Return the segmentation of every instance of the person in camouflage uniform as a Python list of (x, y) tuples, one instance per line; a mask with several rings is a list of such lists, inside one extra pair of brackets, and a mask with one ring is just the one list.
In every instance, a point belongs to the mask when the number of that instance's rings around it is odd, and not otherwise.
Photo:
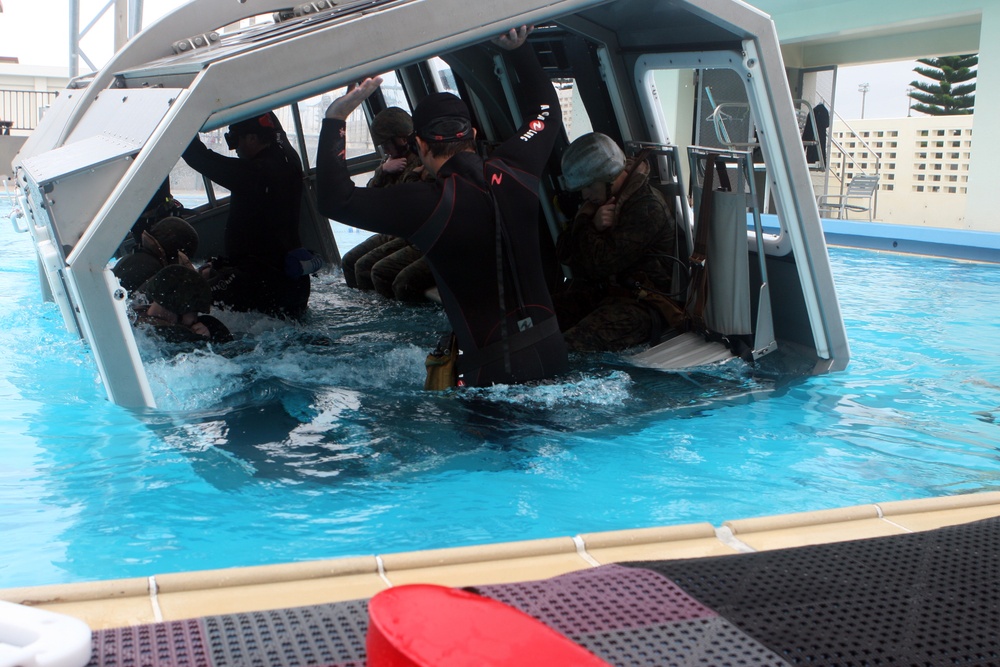
[(581, 192), (584, 200), (572, 221), (558, 239), (557, 250), (560, 260), (572, 270), (573, 278), (554, 298), (557, 316), (569, 349), (577, 351), (616, 351), (651, 342), (664, 329), (671, 304), (666, 303), (672, 290), (671, 281), (676, 229), (673, 215), (663, 196), (649, 184), (649, 165), (643, 161), (634, 165), (626, 160), (621, 148), (608, 136), (591, 132), (575, 140), (566, 150), (562, 159), (563, 176), (568, 190)]
[[(434, 287), (434, 279), (421, 252), (403, 239), (387, 234), (375, 234), (346, 253), (342, 260), (345, 281), (351, 288), (374, 289), (384, 296), (409, 301), (422, 300), (427, 289)], [(414, 182), (424, 178), (424, 170), (418, 156), (409, 149), (409, 137), (413, 131), (412, 117), (405, 111), (397, 107), (390, 107), (375, 115), (371, 128), (374, 145), (381, 147), (385, 157), (368, 183), (368, 187), (388, 187), (399, 183)]]

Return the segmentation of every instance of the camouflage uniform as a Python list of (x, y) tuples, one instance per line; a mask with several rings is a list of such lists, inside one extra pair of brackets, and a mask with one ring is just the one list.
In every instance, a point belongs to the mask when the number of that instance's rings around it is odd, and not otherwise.
[(592, 223), (597, 207), (589, 202), (583, 205), (566, 231), (560, 236), (557, 246), (560, 260), (573, 270), (573, 279), (563, 291), (554, 295), (556, 311), (569, 349), (579, 351), (615, 351), (649, 342), (665, 322), (658, 303), (671, 291), (672, 260), (667, 258), (675, 255), (675, 225), (672, 213), (664, 199), (648, 182), (648, 165), (642, 164), (632, 173), (616, 196), (615, 223), (610, 229), (598, 231)]

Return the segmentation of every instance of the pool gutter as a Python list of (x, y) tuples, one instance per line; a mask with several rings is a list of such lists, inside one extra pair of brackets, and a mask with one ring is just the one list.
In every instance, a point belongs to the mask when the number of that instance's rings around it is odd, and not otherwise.
[(66, 614), (81, 619), (95, 630), (214, 615), (266, 610), (367, 598), (391, 586), (419, 582), (455, 586), (485, 585), (542, 579), (613, 562), (698, 558), (902, 534), (1000, 516), (1000, 491), (872, 504), (844, 508), (725, 521), (717, 527), (707, 523), (586, 534), (529, 541), (218, 570), (158, 574), (153, 576), (86, 583), (0, 589), (0, 599)]
[(827, 243), (833, 245), (949, 258), (981, 262), (1000, 263), (1000, 233), (969, 230), (922, 227), (875, 222), (823, 219), (822, 223)]

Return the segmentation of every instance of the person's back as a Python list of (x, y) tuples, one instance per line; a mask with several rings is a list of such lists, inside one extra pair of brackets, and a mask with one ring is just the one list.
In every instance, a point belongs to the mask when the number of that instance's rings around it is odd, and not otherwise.
[[(509, 51), (531, 107), (525, 113), (525, 125), (497, 148), (486, 164), (474, 149), (474, 135), (467, 107), (455, 95), (435, 93), (421, 101), (414, 113), (416, 139), (424, 165), (436, 175), (435, 183), (413, 183), (377, 190), (355, 188), (339, 155), (344, 139), (341, 135), (347, 114), (376, 89), (381, 80), (369, 80), (331, 105), (321, 135), (317, 165), (320, 207), (325, 214), (348, 224), (406, 237), (425, 253), (436, 279), (441, 298), (463, 353), (458, 362), (463, 383), (476, 386), (537, 380), (563, 373), (567, 367), (566, 349), (558, 328), (543, 271), (538, 234), (538, 180), (562, 127), (557, 95), (529, 47), (516, 48), (525, 42), (526, 30), (501, 45)], [(503, 238), (497, 235), (492, 194), (496, 199), (505, 230)]]

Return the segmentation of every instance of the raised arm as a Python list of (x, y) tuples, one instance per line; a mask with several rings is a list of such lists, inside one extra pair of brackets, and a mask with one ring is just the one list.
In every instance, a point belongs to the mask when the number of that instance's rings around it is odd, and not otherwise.
[(562, 128), (562, 115), (556, 90), (540, 64), (534, 51), (526, 42), (531, 29), (523, 26), (519, 29), (512, 30), (492, 42), (506, 50), (512, 74), (520, 81), (522, 124), (513, 137), (500, 146), (494, 154), (499, 157), (517, 156), (516, 162), (520, 168), (535, 174), (540, 174), (547, 162)]
[(360, 104), (378, 88), (382, 78), (371, 78), (352, 88), (344, 95), (333, 101), (327, 110), (320, 135), (317, 158), (317, 205), (322, 214), (338, 221), (372, 231), (383, 232), (405, 237), (412, 233), (433, 211), (438, 199), (438, 192), (424, 183), (406, 183), (387, 188), (365, 188), (356, 186), (350, 176), (346, 163), (346, 119)]

